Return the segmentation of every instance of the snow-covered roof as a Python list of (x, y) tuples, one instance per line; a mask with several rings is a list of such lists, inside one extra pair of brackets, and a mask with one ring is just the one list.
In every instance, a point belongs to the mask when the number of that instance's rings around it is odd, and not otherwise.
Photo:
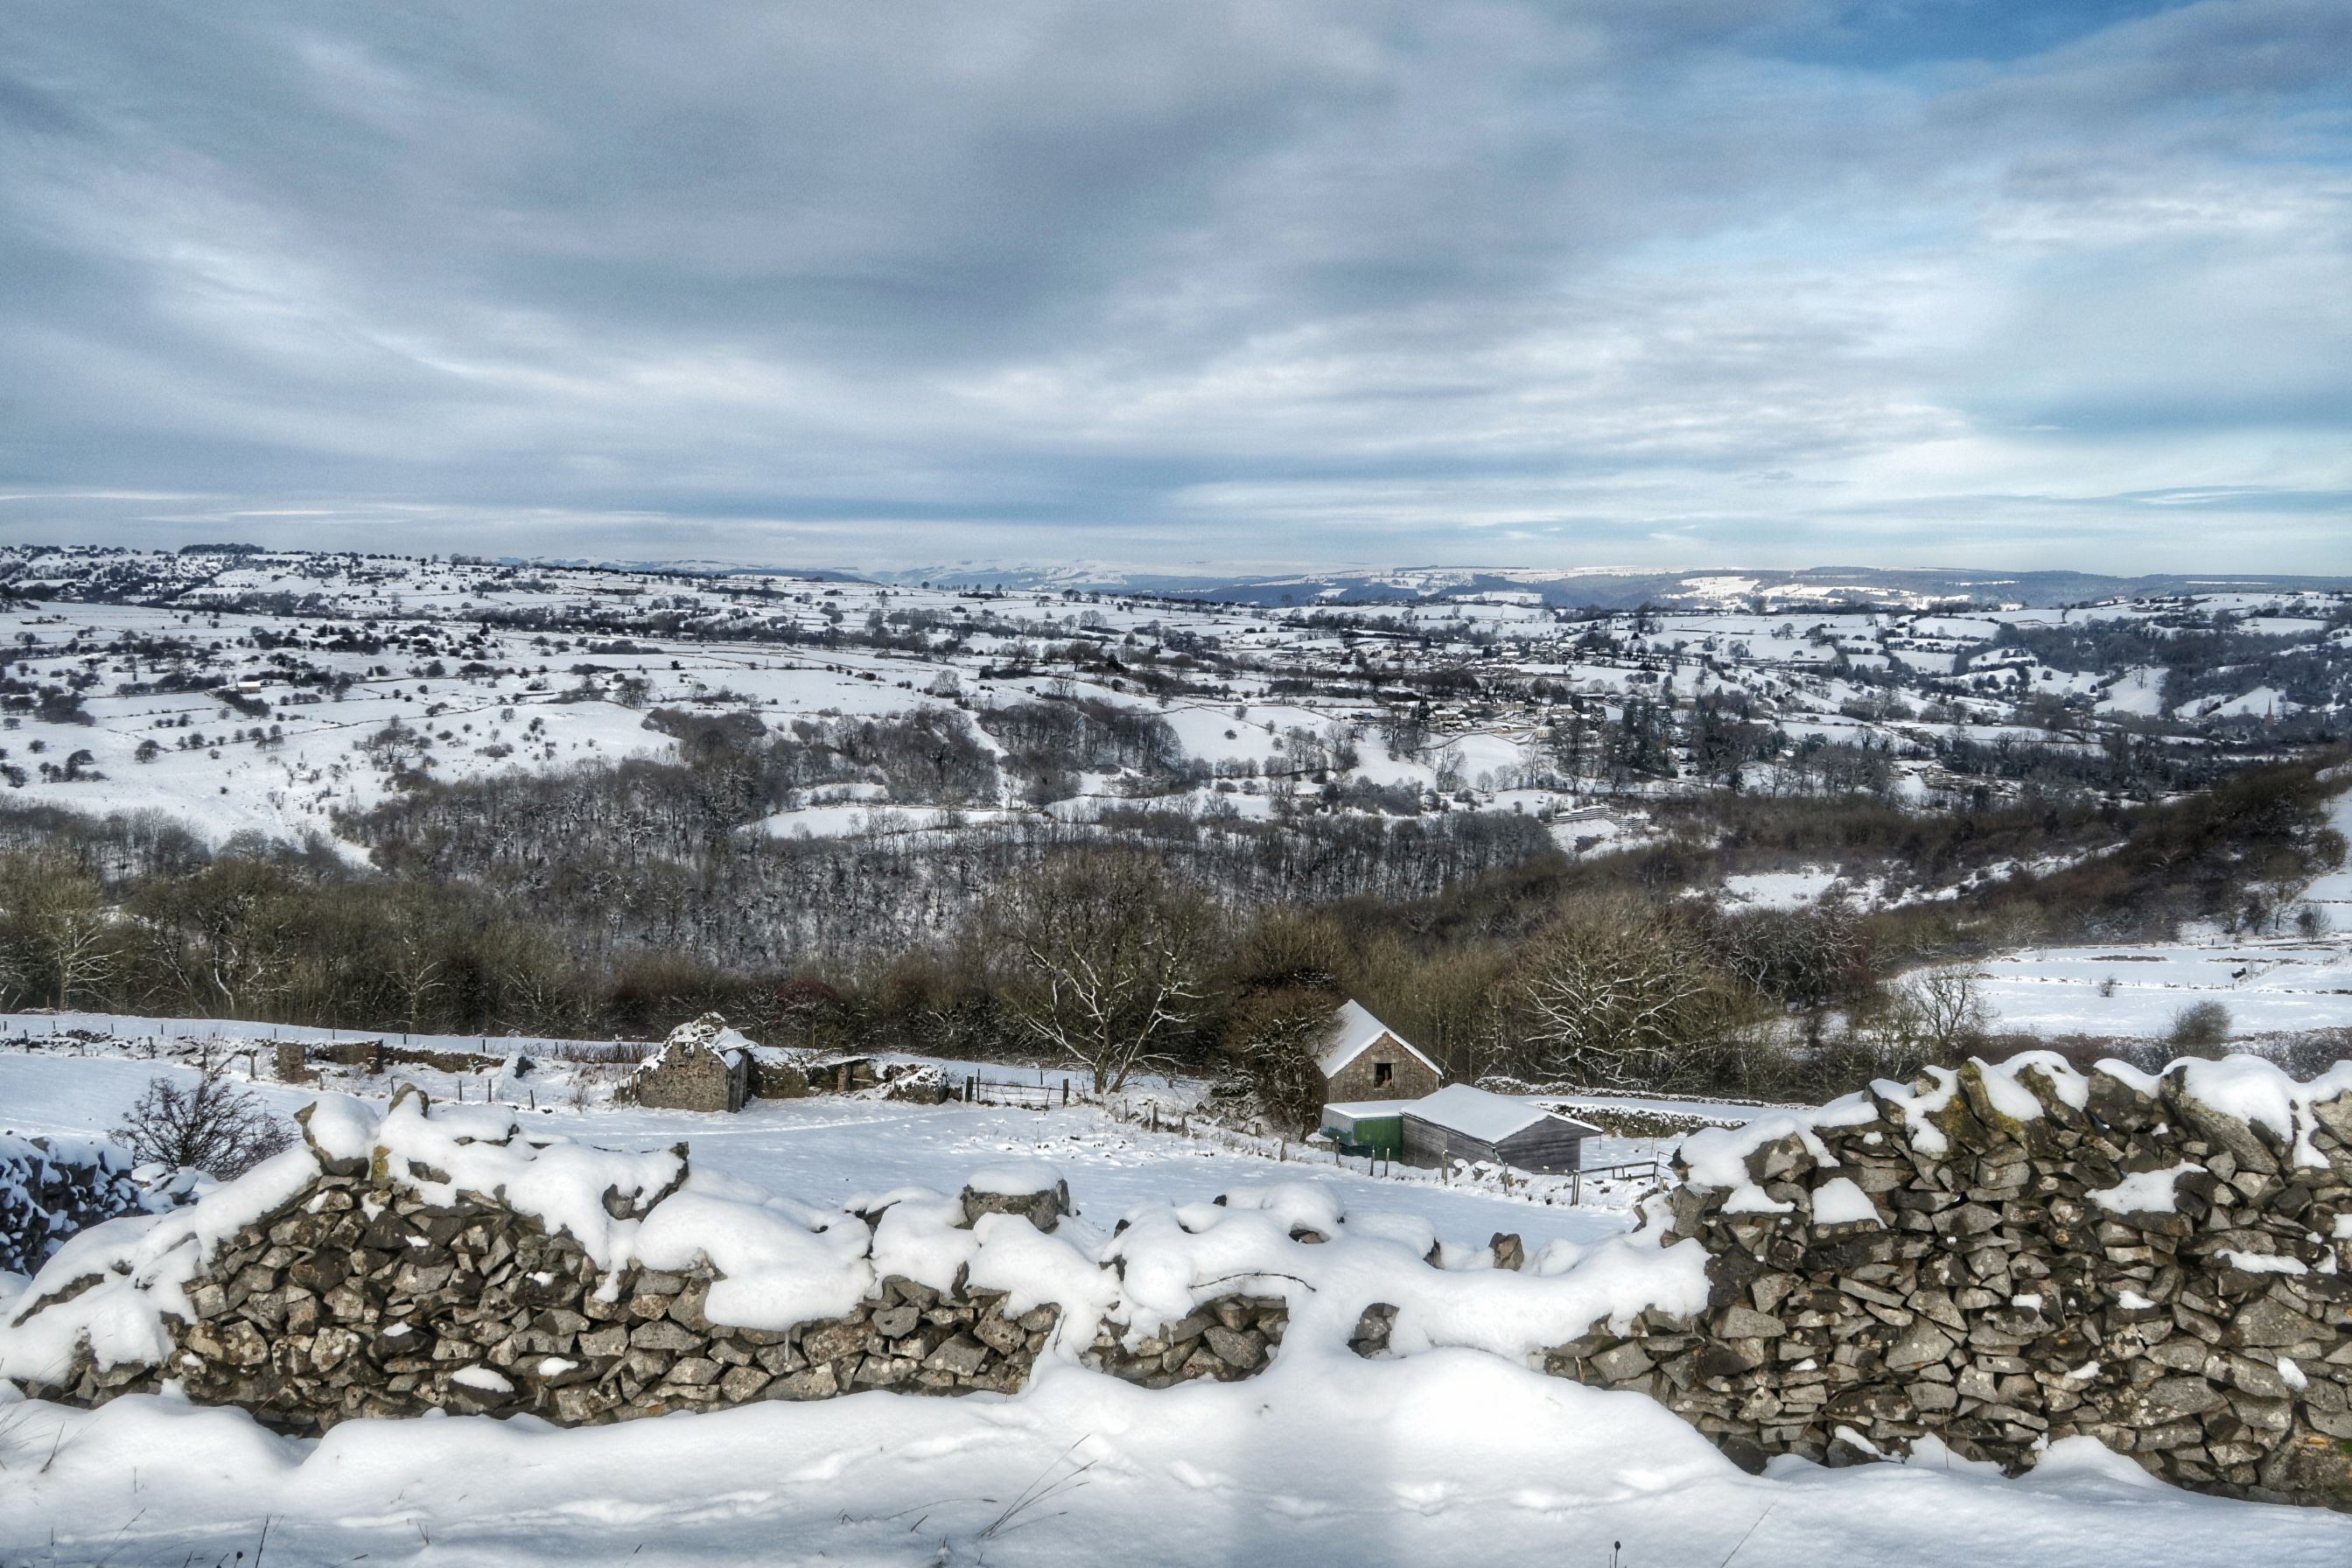
[(1327, 1116), (1337, 1114), (1354, 1121), (1398, 1116), (1415, 1101), (1402, 1100), (1379, 1100), (1328, 1103), (1323, 1109)]
[(1402, 1113), (1431, 1124), (1465, 1134), (1492, 1145), (1543, 1121), (1556, 1121), (1585, 1136), (1599, 1135), (1600, 1129), (1517, 1100), (1463, 1084), (1454, 1084), (1405, 1105)]
[(1323, 1127), (1336, 1131), (1352, 1132), (1367, 1121), (1395, 1121), (1412, 1102), (1403, 1100), (1329, 1103), (1323, 1108), (1321, 1121)]
[(1444, 1073), (1440, 1067), (1352, 999), (1342, 1004), (1338, 1011), (1338, 1029), (1333, 1042), (1318, 1057), (1318, 1067), (1327, 1079), (1335, 1075), (1368, 1047), (1384, 1036), (1434, 1073)]
[(717, 1055), (730, 1066), (758, 1050), (751, 1040), (727, 1025), (718, 1013), (710, 1013), (673, 1028), (661, 1046), (637, 1067), (638, 1073), (649, 1072), (673, 1059), (704, 1049)]

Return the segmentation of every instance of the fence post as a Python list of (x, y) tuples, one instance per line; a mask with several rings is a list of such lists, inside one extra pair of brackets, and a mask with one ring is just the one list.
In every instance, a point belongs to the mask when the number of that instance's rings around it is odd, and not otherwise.
[(1061, 1103), (1066, 1109), (1070, 1102), (1070, 1079), (1066, 1076), (1061, 1082)]

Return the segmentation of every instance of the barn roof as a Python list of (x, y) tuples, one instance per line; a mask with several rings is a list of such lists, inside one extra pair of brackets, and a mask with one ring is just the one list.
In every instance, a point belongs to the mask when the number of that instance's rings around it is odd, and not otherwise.
[(1465, 1084), (1450, 1085), (1405, 1106), (1403, 1115), (1495, 1145), (1546, 1121), (1559, 1121), (1585, 1136), (1599, 1135), (1600, 1129), (1510, 1097), (1496, 1094)]
[(1317, 1066), (1326, 1079), (1334, 1076), (1385, 1034), (1405, 1051), (1434, 1073), (1443, 1076), (1443, 1068), (1352, 999), (1342, 1004), (1337, 1013), (1338, 1027), (1334, 1041), (1318, 1055)]

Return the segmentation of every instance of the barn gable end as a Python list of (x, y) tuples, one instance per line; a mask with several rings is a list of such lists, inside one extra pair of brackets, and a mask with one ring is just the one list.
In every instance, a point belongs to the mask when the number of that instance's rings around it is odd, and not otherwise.
[(1317, 1065), (1324, 1084), (1324, 1103), (1416, 1099), (1442, 1087), (1444, 1076), (1439, 1066), (1351, 999), (1338, 1008), (1332, 1042), (1318, 1056)]

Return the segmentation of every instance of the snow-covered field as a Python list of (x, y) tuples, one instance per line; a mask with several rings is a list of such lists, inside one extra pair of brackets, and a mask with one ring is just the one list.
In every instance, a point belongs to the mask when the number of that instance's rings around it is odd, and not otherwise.
[(47, 1407), (5, 1413), (11, 1480), (0, 1489), (0, 1531), (26, 1564), (268, 1562), (465, 1564), (964, 1564), (1077, 1568), (1111, 1564), (1622, 1564), (1626, 1568), (1818, 1568), (1828, 1563), (1979, 1568), (2260, 1563), (2270, 1568), (2336, 1568), (2352, 1555), (2352, 1519), (2308, 1510), (2219, 1501), (2169, 1489), (2083, 1438), (2062, 1443), (2032, 1475), (2011, 1482), (1938, 1458), (1835, 1471), (1785, 1462), (1762, 1478), (1743, 1476), (1693, 1431), (1641, 1395), (1590, 1391), (1474, 1352), (1454, 1350), (1393, 1362), (1300, 1360), (1247, 1383), (1148, 1393), (1084, 1371), (1054, 1370), (1021, 1396), (930, 1400), (877, 1393), (566, 1432), (523, 1418), (353, 1422), (314, 1442), (274, 1437), (238, 1414), (135, 1396), (85, 1415)]
[[(2218, 936), (2176, 943), (2045, 948), (2000, 955), (1981, 965), (1983, 996), (2003, 1027), (2041, 1033), (2161, 1038), (2182, 1009), (2200, 1003), (2217, 1003), (2228, 1010), (2235, 1037), (2352, 1028), (2352, 866), (2315, 879), (2294, 902), (2317, 910), (2324, 930), (2316, 938), (2230, 939)], [(2352, 837), (2352, 789), (2335, 796), (2330, 826)]]
[[(1008, 703), (1077, 700), (1152, 711), (1213, 782), (1089, 773), (1073, 799), (1037, 802), (1004, 780), (998, 799), (875, 798), (871, 781), (739, 824), (747, 834), (824, 837), (924, 830), (951, 806), (968, 821), (1045, 812), (1083, 817), (1099, 800), (1146, 794), (1198, 810), (1265, 816), (1276, 799), (1314, 800), (1329, 781), (1412, 794), (1415, 809), (1595, 815), (1555, 833), (1563, 847), (1616, 846), (1642, 832), (1641, 795), (1673, 785), (1663, 773), (1611, 781), (1583, 727), (1625, 720), (1630, 707), (1713, 698), (1789, 742), (1870, 742), (1889, 759), (1898, 796), (1917, 800), (1950, 787), (1938, 751), (1957, 744), (2093, 748), (2105, 727), (2159, 722), (2193, 746), (2217, 725), (2242, 732), (2334, 700), (2250, 683), (2170, 704), (2163, 668), (2058, 669), (2000, 640), (2008, 628), (2090, 621), (2174, 625), (2184, 614), (2258, 612), (2249, 625), (2320, 660), (2347, 651), (2330, 630), (2352, 595), (2224, 595), (1970, 616), (1830, 609), (1577, 617), (1507, 594), (1493, 603), (1355, 605), (1244, 605), (1156, 600), (1111, 593), (998, 592), (756, 572), (724, 575), (289, 552), (186, 555), (0, 545), (0, 599), (6, 796), (92, 813), (160, 811), (216, 846), (239, 832), (294, 842), (317, 834), (359, 858), (347, 821), (420, 776), (453, 783), (524, 769), (679, 755), (675, 735), (646, 721), (658, 706), (783, 731), (797, 722), (927, 712), (963, 719)], [(1831, 873), (1767, 871), (1729, 896), (1767, 908), (1813, 897)], [(1748, 765), (1743, 787), (1770, 790), (1797, 776), (1786, 760)], [(1416, 698), (1414, 684), (1440, 673), (1458, 697)], [(1580, 742), (1563, 755), (1561, 720), (1573, 710)], [(1979, 772), (1968, 785), (2003, 794), (2012, 784)]]
[[(1505, 1193), (1498, 1188), (1369, 1175), (1357, 1166), (1262, 1157), (1209, 1139), (1147, 1131), (1081, 1104), (1046, 1111), (956, 1103), (925, 1106), (856, 1097), (754, 1101), (738, 1116), (605, 1106), (583, 1110), (553, 1104), (535, 1113), (566, 1136), (614, 1148), (656, 1148), (688, 1141), (695, 1164), (813, 1203), (830, 1205), (854, 1194), (915, 1185), (954, 1187), (972, 1170), (1013, 1156), (1048, 1160), (1064, 1173), (1079, 1213), (1108, 1224), (1138, 1202), (1207, 1198), (1236, 1183), (1297, 1175), (1333, 1183), (1349, 1207), (1418, 1216), (1451, 1245), (1475, 1251), (1497, 1230), (1520, 1233), (1531, 1250), (1552, 1238), (1588, 1241), (1625, 1229), (1631, 1219), (1623, 1200), (1577, 1206), (1542, 1201), (1555, 1184)], [(105, 1131), (158, 1072), (192, 1073), (184, 1067), (125, 1058), (0, 1052), (0, 1125), (23, 1133)], [(311, 1091), (263, 1079), (249, 1087), (274, 1109), (288, 1114), (316, 1097)], [(432, 1074), (403, 1072), (432, 1089)]]
[[(1297, 610), (770, 577), (714, 578), (360, 557), (89, 558), (10, 546), (0, 563), (32, 599), (0, 605), (11, 648), (6, 797), (97, 812), (160, 811), (206, 840), (327, 835), (411, 782), (679, 752), (649, 709), (753, 718), (771, 732), (804, 721), (1076, 699), (1152, 710), (1216, 781), (1182, 785), (1180, 805), (1255, 816), (1317, 802), (1320, 781), (1405, 789), (1413, 808), (1528, 813), (1569, 850), (1625, 846), (1649, 831), (1642, 784), (1607, 803), (1551, 785), (1564, 698), (1613, 721), (1662, 692), (1733, 697), (1791, 739), (1884, 744), (1910, 799), (1934, 788), (1937, 744), (2095, 745), (2099, 725), (2228, 724), (2247, 734), (2294, 707), (2265, 685), (2168, 705), (2164, 670), (2063, 671), (2000, 642), (2004, 626), (2178, 616), (2179, 604), (1965, 616), (1834, 610), (1564, 618), (1531, 602), (1353, 606), (1344, 626)], [(1486, 1353), (1450, 1349), (1389, 1363), (1297, 1354), (1252, 1383), (1148, 1393), (1069, 1367), (1048, 1368), (1023, 1396), (929, 1400), (875, 1394), (563, 1433), (528, 1418), (352, 1423), (315, 1442), (275, 1437), (236, 1413), (135, 1397), (90, 1414), (0, 1402), (0, 1566), (245, 1563), (1449, 1563), (1857, 1565), (2352, 1563), (2352, 1519), (2189, 1497), (2079, 1441), (2015, 1481), (1938, 1456), (1836, 1473), (1788, 1460), (1752, 1479), (1644, 1399), (1578, 1388)], [(551, 1062), (533, 1078), (414, 1071), (433, 1093), (492, 1095), (584, 1142), (640, 1150), (688, 1142), (697, 1168), (819, 1205), (911, 1184), (944, 1189), (1005, 1156), (1047, 1160), (1068, 1178), (1081, 1217), (1106, 1229), (1129, 1209), (1281, 1178), (1328, 1183), (1349, 1212), (1425, 1225), (1468, 1268), (1496, 1232), (1581, 1247), (1629, 1227), (1628, 1191), (1591, 1184), (1570, 1205), (1560, 1184), (1376, 1176), (1265, 1141), (1152, 1131), (1087, 1105), (1043, 1111), (850, 1098), (759, 1103), (736, 1118), (611, 1107), (586, 1073)], [(1985, 995), (2005, 1028), (2157, 1037), (2189, 1002), (2221, 1001), (2240, 1034), (2352, 1026), (2352, 870), (2307, 889), (2333, 936), (2009, 953), (1983, 965)], [(23, 1036), (80, 1027), (182, 1039), (222, 1025), (25, 1015), (0, 1018), (0, 1128), (102, 1132), (169, 1062), (25, 1047)], [(745, 836), (926, 835), (952, 821), (1086, 813), (1152, 780), (1087, 773), (1076, 799), (892, 799), (877, 779), (827, 786), (740, 824)], [(1835, 868), (1805, 865), (1732, 876), (1720, 895), (1748, 909), (1799, 908), (1832, 890)], [(2319, 644), (2345, 601), (2319, 595), (2242, 596), (2263, 633)], [(1476, 673), (1472, 694), (1399, 721), (1365, 677)], [(547, 1041), (418, 1037), (420, 1047), (543, 1055)], [(2022, 721), (2033, 696), (2072, 701), (2073, 731)], [(1755, 1108), (1658, 1100), (1656, 1109), (1739, 1121)], [(312, 1092), (262, 1081), (254, 1091), (288, 1112)], [(1640, 1160), (1655, 1145), (1611, 1139), (1594, 1160)], [(1903, 704), (1840, 669), (1893, 672)], [(1345, 742), (1357, 760), (1322, 770), (1303, 760)]]
[[(781, 1563), (1063, 1565), (1248, 1563), (1876, 1564), (2339, 1563), (2352, 1558), (2352, 1518), (2174, 1492), (2083, 1439), (2058, 1445), (2032, 1475), (2009, 1481), (1933, 1450), (1907, 1464), (1832, 1471), (1790, 1460), (1751, 1479), (1646, 1398), (1589, 1390), (1474, 1350), (1442, 1350), (1387, 1363), (1307, 1352), (1304, 1342), (1260, 1379), (1150, 1393), (1070, 1366), (1048, 1366), (1022, 1395), (936, 1400), (878, 1393), (564, 1432), (529, 1417), (353, 1422), (316, 1441), (278, 1437), (238, 1413), (137, 1395), (89, 1413), (15, 1402), (0, 1405), (0, 1563)], [(908, 1184), (947, 1187), (1010, 1153), (1049, 1160), (1067, 1175), (1083, 1218), (1104, 1228), (1124, 1209), (1285, 1175), (1330, 1183), (1350, 1214), (1416, 1215), (1467, 1256), (1499, 1228), (1543, 1241), (1601, 1242), (1628, 1226), (1625, 1209), (1553, 1207), (1491, 1192), (1412, 1185), (1294, 1166), (1106, 1122), (1098, 1113), (813, 1100), (761, 1105), (737, 1118), (645, 1110), (547, 1113), (569, 1135), (622, 1148), (689, 1142), (695, 1165), (816, 1203)], [(144, 1061), (19, 1053), (0, 1055), (0, 1120), (33, 1131), (103, 1129), (158, 1067)], [(308, 1096), (264, 1082), (256, 1090), (283, 1109)]]
[(1983, 994), (2004, 1026), (2051, 1034), (2158, 1037), (2167, 1033), (2180, 1009), (2200, 1002), (2217, 1002), (2229, 1010), (2235, 1034), (2296, 1032), (2352, 1026), (2352, 951), (2340, 941), (2320, 943), (2277, 942), (2199, 945), (2098, 946), (2032, 950), (1994, 959), (1984, 965)]

